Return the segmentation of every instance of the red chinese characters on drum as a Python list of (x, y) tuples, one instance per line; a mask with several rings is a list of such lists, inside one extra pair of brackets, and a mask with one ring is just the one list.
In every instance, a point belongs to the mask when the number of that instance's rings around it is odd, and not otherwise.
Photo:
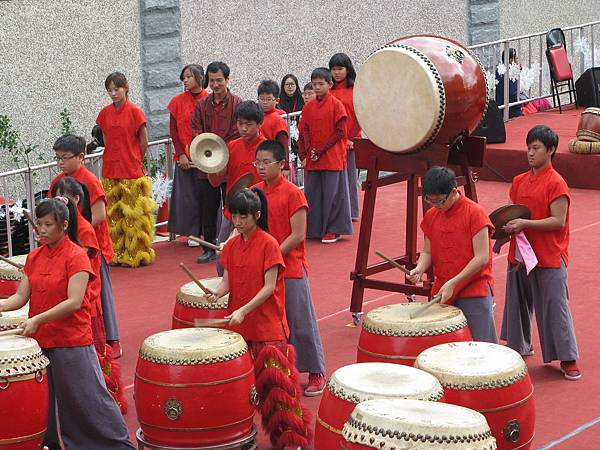
[[(172, 329), (194, 327), (194, 319), (207, 319), (222, 318), (227, 315), (228, 295), (221, 298), (216, 302), (209, 302), (204, 295), (203, 291), (193, 282), (191, 282), (183, 285), (177, 295), (172, 320)], [(216, 277), (201, 280), (202, 284), (210, 289), (215, 289), (221, 281), (221, 277)]]
[(496, 439), (499, 450), (518, 449), (529, 449), (534, 435), (535, 421), (535, 409), (533, 395), (533, 387), (527, 371), (527, 367), (519, 354), (508, 347), (482, 342), (463, 342), (436, 346), (424, 351), (417, 359), (415, 366), (432, 374), (438, 379), (444, 388), (446, 402), (477, 410), (485, 416), (490, 427), (492, 434)]
[(46, 368), (49, 362), (34, 339), (16, 335), (0, 336), (0, 448), (15, 450), (41, 449), (48, 422), (48, 383), (46, 375)]
[(135, 378), (134, 390), (136, 410), (145, 441), (153, 444), (177, 447), (194, 447), (226, 444), (248, 436), (252, 430), (256, 399), (255, 382), (253, 364), (246, 343), (239, 334), (227, 330), (208, 328), (189, 328), (162, 332), (147, 338), (140, 349)]
[[(448, 145), (459, 137), (473, 132), (484, 116), (488, 101), (488, 90), (485, 72), (476, 57), (467, 49), (455, 41), (436, 36), (419, 35), (405, 37), (392, 42), (372, 53), (359, 69), (354, 87), (354, 102), (356, 115), (362, 130), (373, 143), (385, 150), (404, 153), (421, 150), (433, 143)], [(380, 94), (385, 86), (385, 95)]]
[[(11, 265), (4, 261), (0, 261), (0, 298), (7, 298), (15, 293), (22, 278), (22, 273), (19, 269), (12, 265)], [(11, 261), (24, 266), (27, 256), (28, 255), (18, 255), (9, 258)]]
[(472, 341), (472, 337), (465, 317), (461, 310), (449, 305), (433, 305), (423, 314), (413, 319), (410, 318), (410, 313), (421, 307), (422, 303), (406, 303), (383, 306), (367, 313), (363, 321), (357, 352), (357, 362), (387, 362), (412, 366), (416, 358), (423, 350), (442, 343), (465, 341)]
[(343, 367), (335, 371), (328, 381), (319, 407), (315, 429), (314, 450), (323, 450), (338, 449), (342, 441), (342, 428), (357, 404), (369, 400), (391, 398), (416, 399), (430, 401), (443, 401), (443, 390), (436, 378), (427, 373), (411, 367), (386, 363), (362, 363)]

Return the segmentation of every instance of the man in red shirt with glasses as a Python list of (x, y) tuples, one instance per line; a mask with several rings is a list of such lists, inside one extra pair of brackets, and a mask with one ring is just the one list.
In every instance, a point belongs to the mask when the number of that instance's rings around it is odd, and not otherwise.
[(421, 227), (424, 233), (424, 246), (415, 268), (411, 270), (408, 279), (413, 283), (419, 282), (423, 274), (432, 264), (435, 278), (432, 288), (432, 293), (441, 295), (441, 303), (452, 304), (462, 310), (466, 318), (474, 340), (497, 343), (497, 337), (493, 314), (493, 282), (490, 237), (493, 227), (487, 215), (481, 206), (461, 194), (457, 187), (456, 176), (451, 169), (444, 167), (432, 167), (422, 179), (422, 187), (424, 198), (432, 207), (425, 212)]

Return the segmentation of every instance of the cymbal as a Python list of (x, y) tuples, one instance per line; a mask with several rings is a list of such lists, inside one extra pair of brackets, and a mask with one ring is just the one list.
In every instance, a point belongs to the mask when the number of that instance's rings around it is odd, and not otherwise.
[(529, 219), (531, 218), (531, 210), (526, 205), (518, 204), (511, 204), (509, 205), (505, 205), (493, 211), (489, 216), (490, 220), (496, 229), (491, 237), (493, 239), (503, 239), (509, 235), (501, 228), (511, 221), (518, 218)]
[(245, 188), (250, 187), (253, 183), (254, 179), (254, 175), (252, 173), (248, 172), (239, 177), (231, 187), (228, 192), (225, 198), (225, 205), (228, 206), (230, 201), (236, 193)]
[(213, 133), (202, 133), (194, 138), (190, 145), (190, 155), (193, 165), (197, 168), (207, 173), (217, 173), (223, 170), (227, 165), (229, 158), (229, 154), (227, 146), (224, 140), (219, 136)]

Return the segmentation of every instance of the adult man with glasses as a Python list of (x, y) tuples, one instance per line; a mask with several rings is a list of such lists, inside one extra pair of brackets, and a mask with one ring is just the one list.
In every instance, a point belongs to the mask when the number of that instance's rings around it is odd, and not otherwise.
[(481, 206), (461, 194), (457, 187), (456, 176), (452, 170), (444, 167), (433, 167), (423, 176), (422, 185), (424, 198), (432, 207), (425, 213), (421, 226), (424, 233), (424, 246), (416, 266), (410, 273), (408, 279), (413, 283), (420, 282), (423, 273), (433, 265), (435, 280), (431, 290), (433, 294), (441, 295), (441, 303), (452, 304), (462, 310), (466, 317), (474, 340), (497, 343), (497, 338), (493, 314), (493, 282), (490, 237), (493, 227), (487, 215)]

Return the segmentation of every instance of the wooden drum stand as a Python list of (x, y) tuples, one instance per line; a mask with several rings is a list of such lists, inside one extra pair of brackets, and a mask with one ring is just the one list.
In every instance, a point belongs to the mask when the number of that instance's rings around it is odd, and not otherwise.
[[(391, 258), (410, 269), (414, 268), (417, 262), (418, 207), (421, 190), (419, 183), (420, 178), (433, 166), (450, 166), (456, 173), (459, 186), (464, 186), (465, 196), (477, 202), (475, 180), (471, 167), (482, 167), (485, 148), (485, 138), (470, 136), (465, 138), (457, 145), (452, 147), (434, 144), (425, 150), (414, 153), (396, 153), (385, 151), (367, 139), (354, 139), (354, 146), (357, 169), (367, 169), (367, 179), (362, 185), (364, 192), (355, 269), (350, 275), (353, 285), (350, 308), (355, 326), (361, 323), (364, 291), (367, 288), (408, 294), (408, 296), (421, 295), (430, 297), (431, 282), (434, 274), (430, 271), (422, 287), (413, 284), (387, 281), (370, 278), (371, 276), (393, 268), (390, 263), (384, 262), (368, 265), (377, 189), (391, 184), (407, 182), (405, 255)], [(379, 179), (379, 171), (396, 172), (391, 175)], [(423, 213), (429, 207), (422, 201)]]

